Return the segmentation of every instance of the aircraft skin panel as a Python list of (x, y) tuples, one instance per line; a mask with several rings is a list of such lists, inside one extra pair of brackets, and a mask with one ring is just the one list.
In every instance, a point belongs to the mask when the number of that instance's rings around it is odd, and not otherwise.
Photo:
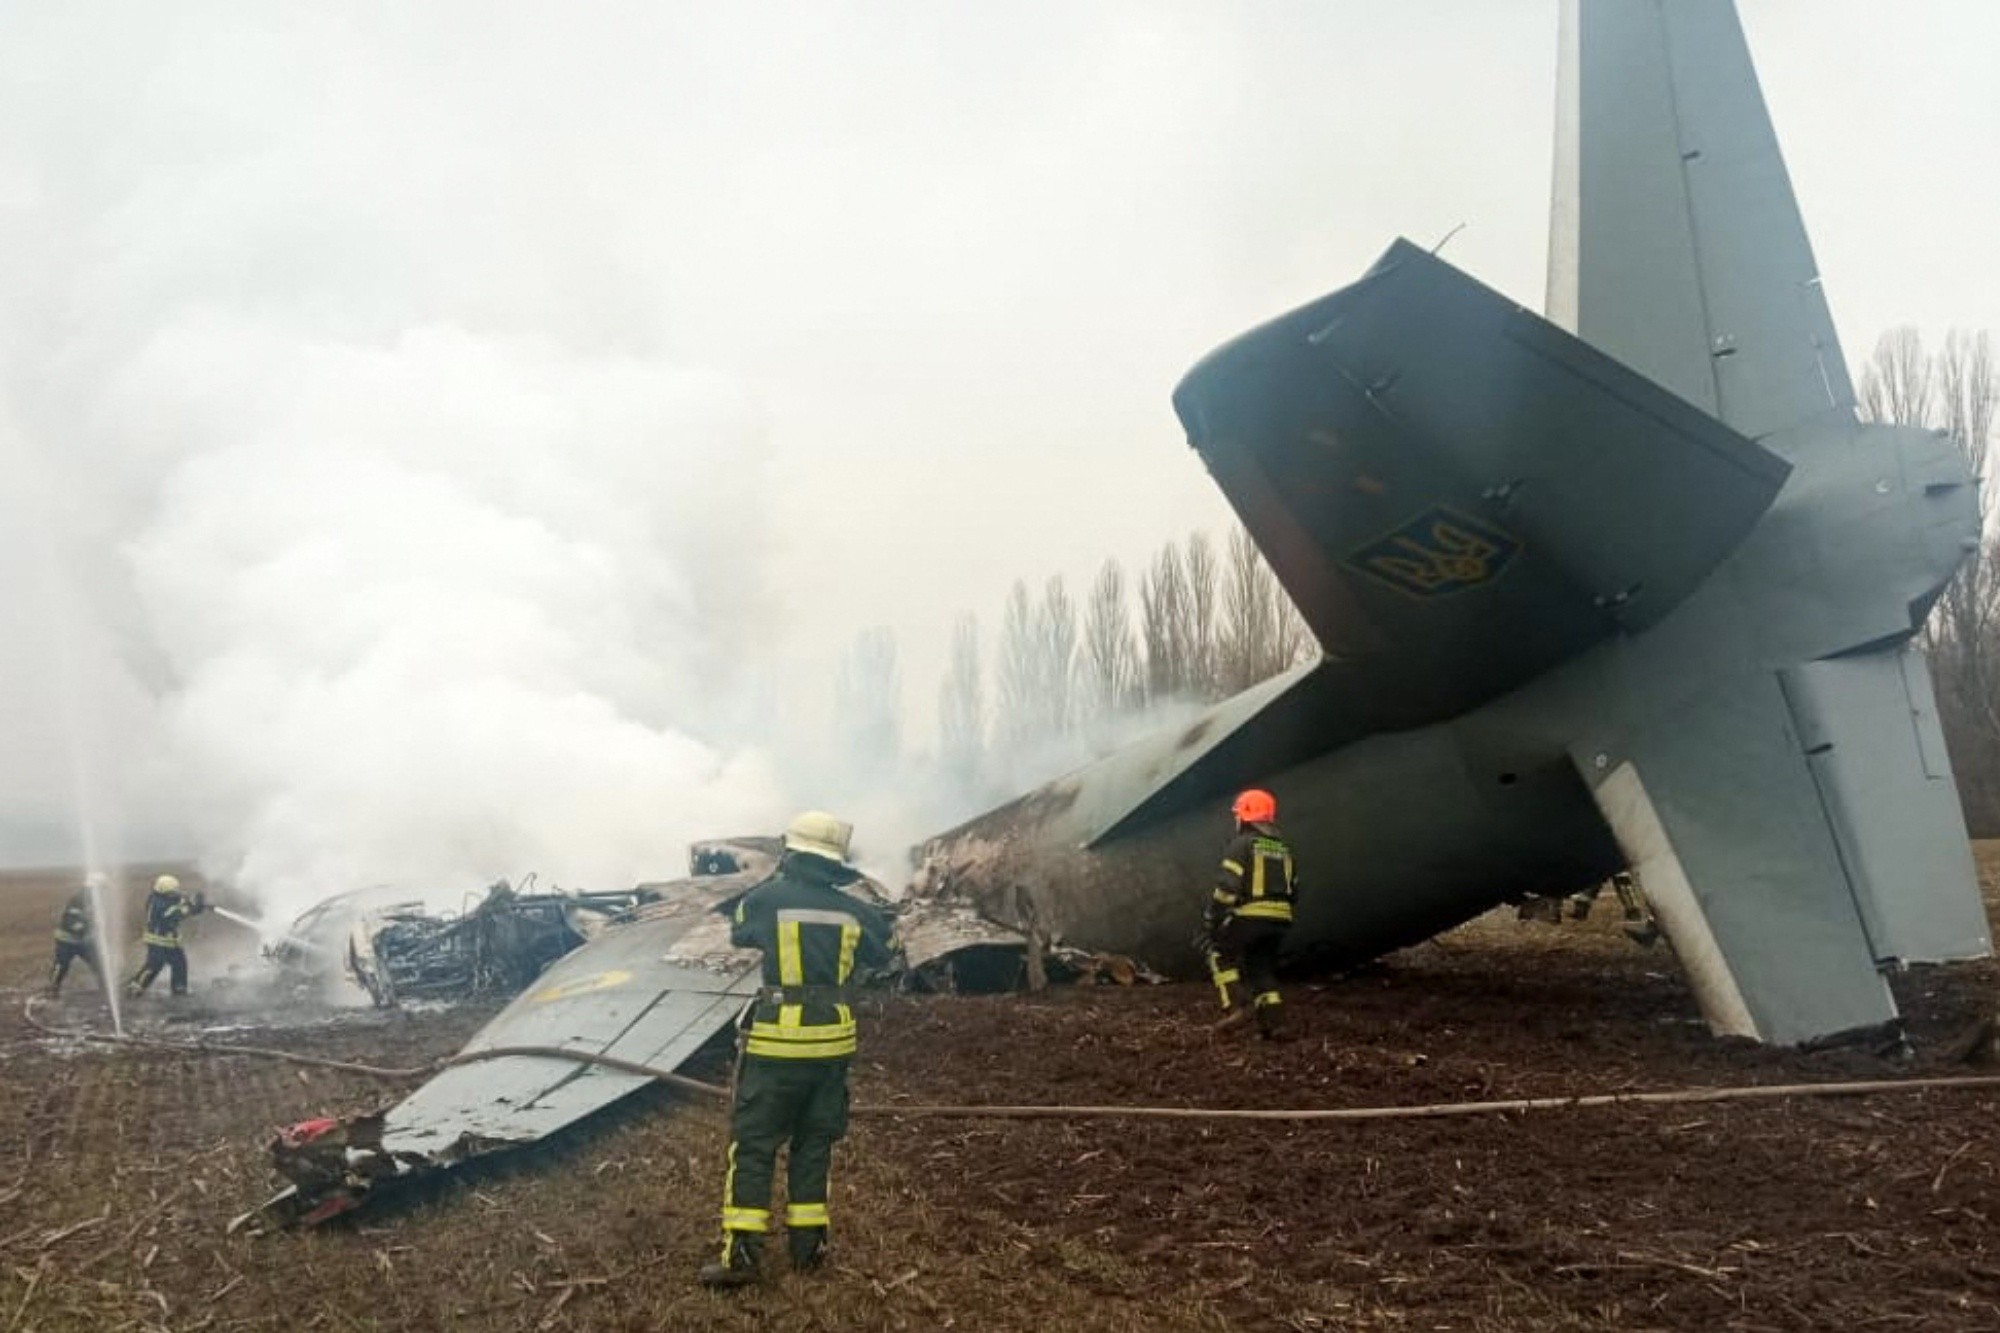
[(1852, 414), (1854, 396), (1813, 255), (1733, 4), (1728, 0), (1565, 0), (1549, 295), (1550, 315), (1586, 341), (1754, 439), (1785, 430), (1831, 411)]
[(1784, 672), (1785, 688), (1873, 948), (1878, 962), (1933, 962), (1982, 957), (1991, 954), (1990, 933), (1938, 718), (1927, 665), (1913, 642), (1886, 650), (1803, 664)]
[(1649, 896), (1662, 891), (1661, 920), (1689, 968), (1705, 1013), (1715, 1030), (1787, 1045), (1893, 1021), (1897, 1010), (1876, 962), (1778, 676), (1758, 671), (1723, 682), (1670, 710), (1612, 752), (1575, 756), (1604, 815)]

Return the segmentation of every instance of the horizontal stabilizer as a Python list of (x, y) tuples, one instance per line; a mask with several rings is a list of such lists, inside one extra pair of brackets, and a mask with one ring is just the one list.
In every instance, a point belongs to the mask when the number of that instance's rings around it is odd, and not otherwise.
[(1805, 664), (1782, 673), (1784, 686), (1877, 962), (1935, 962), (1988, 956), (1991, 951), (1990, 931), (1972, 860), (1926, 661), (1913, 642), (1890, 649)]
[(1397, 243), (1361, 282), (1242, 336), (1209, 356), (1179, 386), (1174, 401), (1189, 436), (1322, 643), (1338, 659), (1377, 661), (1434, 719), (1452, 715), (1522, 683), (1614, 632), (1643, 630), (1674, 608), (1748, 533), (1785, 483), (1787, 464), (1701, 412), (1406, 241)]
[(1778, 676), (1760, 672), (1736, 678), (1685, 702), (1612, 751), (1576, 755), (1578, 766), (1673, 944), (1714, 1031), (1789, 1045), (1890, 1022), (1897, 1012), (1881, 974)]

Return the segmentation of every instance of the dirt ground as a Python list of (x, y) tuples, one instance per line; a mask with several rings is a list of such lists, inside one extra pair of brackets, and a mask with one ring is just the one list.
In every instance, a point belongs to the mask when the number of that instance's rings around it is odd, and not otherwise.
[[(835, 1166), (836, 1267), (725, 1298), (698, 1290), (690, 1271), (712, 1249), (724, 1124), (719, 1111), (664, 1092), (644, 1096), (558, 1142), (319, 1232), (251, 1239), (224, 1228), (275, 1188), (262, 1147), (274, 1125), (376, 1104), (398, 1085), (249, 1058), (62, 1049), (25, 1025), (22, 1001), (42, 981), (60, 886), (44, 876), (0, 880), (0, 1330), (218, 1329), (1333, 1330), (2000, 1328), (2000, 1094), (1962, 1091), (1833, 1100), (1573, 1110), (1476, 1119), (1301, 1125), (859, 1119)], [(1774, 1052), (1708, 1037), (1669, 955), (1626, 943), (1606, 902), (1589, 922), (1551, 926), (1492, 916), (1362, 974), (1288, 990), (1300, 1041), (1279, 1046), (1213, 1038), (1205, 988), (1080, 989), (1027, 997), (879, 997), (868, 1003), (856, 1101), (1301, 1106), (1403, 1103), (1965, 1071), (1942, 1054), (1952, 1037), (1993, 1011), (2000, 970), (1989, 964), (1908, 973), (1897, 982), (1918, 1054)], [(453, 1051), (487, 1014), (475, 1009), (323, 1019), (212, 980), (227, 934), (207, 917), (191, 932), (197, 994), (180, 1009), (155, 996), (130, 1016), (153, 1031), (254, 1020), (257, 1043), (381, 1064), (410, 1066)], [(45, 1018), (70, 1024), (104, 1021), (86, 976)], [(2000, 848), (1981, 848), (1991, 901)]]

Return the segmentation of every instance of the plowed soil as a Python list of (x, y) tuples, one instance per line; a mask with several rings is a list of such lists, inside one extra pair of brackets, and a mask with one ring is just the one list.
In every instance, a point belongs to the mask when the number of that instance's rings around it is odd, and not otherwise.
[[(1556, 1110), (1467, 1119), (1312, 1124), (860, 1118), (836, 1163), (834, 1270), (725, 1297), (699, 1291), (690, 1274), (711, 1248), (725, 1123), (716, 1108), (667, 1092), (646, 1094), (564, 1138), (313, 1233), (251, 1238), (224, 1228), (276, 1188), (262, 1147), (274, 1125), (371, 1106), (412, 1085), (234, 1055), (197, 1057), (53, 1042), (23, 1021), (23, 1001), (43, 980), (60, 879), (16, 875), (0, 894), (0, 1329), (933, 1329), (1004, 1330), (2000, 1329), (2000, 1095), (1986, 1089), (1835, 1099)], [(1915, 1051), (1780, 1052), (1710, 1038), (1665, 947), (1643, 952), (1622, 938), (1609, 903), (1584, 923), (1530, 924), (1497, 914), (1358, 975), (1287, 987), (1294, 1043), (1212, 1034), (1213, 998), (1202, 986), (1051, 991), (1037, 996), (872, 998), (855, 1083), (857, 1103), (1104, 1104), (1257, 1107), (1400, 1105), (1664, 1088), (1977, 1072), (1956, 1058), (1954, 1040), (1993, 1013), (2000, 974), (1990, 963), (1908, 973), (1897, 980)], [(129, 1015), (138, 1029), (176, 1034), (208, 1024), (245, 1024), (226, 1038), (381, 1065), (417, 1065), (454, 1051), (487, 1011), (326, 1015), (277, 1003), (248, 984), (214, 986), (227, 930), (205, 917), (190, 941), (197, 993), (178, 1005), (156, 996)], [(37, 1016), (64, 1025), (104, 1023), (87, 974), (72, 974), (72, 995)]]

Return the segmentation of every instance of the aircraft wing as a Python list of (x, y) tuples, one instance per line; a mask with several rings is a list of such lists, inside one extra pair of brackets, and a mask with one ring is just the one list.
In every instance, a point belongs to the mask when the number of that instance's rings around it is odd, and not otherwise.
[(1556, 323), (1754, 440), (1831, 411), (1852, 413), (1854, 394), (1782, 157), (1732, 0), (1564, 0), (1555, 188), (1549, 269), (1548, 313)]
[(1362, 281), (1240, 337), (1204, 359), (1179, 385), (1173, 400), (1190, 438), (1329, 654), (1353, 665), (1369, 664), (1406, 707), (1404, 727), (1454, 715), (1515, 687), (1613, 633), (1643, 630), (1673, 609), (1749, 532), (1783, 486), (1789, 465), (1743, 436), (1406, 241), (1397, 242)]

